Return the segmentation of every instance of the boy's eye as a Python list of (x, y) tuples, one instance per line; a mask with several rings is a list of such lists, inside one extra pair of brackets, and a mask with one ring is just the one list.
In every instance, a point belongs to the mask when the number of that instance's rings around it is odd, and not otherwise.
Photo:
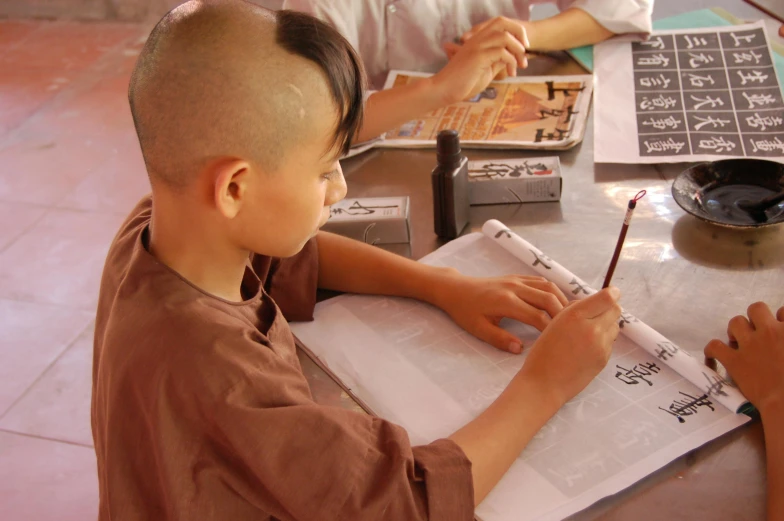
[(323, 174), (322, 173), (322, 178), (323, 178), (328, 181), (333, 179), (337, 173), (337, 170), (333, 170), (327, 173)]

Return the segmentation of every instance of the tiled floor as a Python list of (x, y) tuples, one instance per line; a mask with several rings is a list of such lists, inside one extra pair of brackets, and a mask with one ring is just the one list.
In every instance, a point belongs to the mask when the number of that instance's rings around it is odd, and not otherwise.
[(4, 521), (88, 521), (97, 517), (97, 483), (90, 427), (90, 406), (93, 322), (97, 291), (106, 250), (123, 217), (149, 188), (126, 100), (127, 82), (147, 28), (128, 24), (0, 20), (0, 518)]

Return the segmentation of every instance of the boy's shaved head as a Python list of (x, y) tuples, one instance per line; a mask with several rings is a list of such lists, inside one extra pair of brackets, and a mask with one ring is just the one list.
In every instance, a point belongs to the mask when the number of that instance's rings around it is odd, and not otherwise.
[(256, 162), (264, 170), (273, 171), (298, 143), (320, 138), (309, 131), (309, 114), (322, 108), (324, 98), (334, 100), (335, 123), (333, 147), (324, 154), (346, 151), (361, 121), (364, 75), (358, 58), (349, 44), (331, 27), (309, 16), (289, 11), (273, 12), (240, 0), (191, 0), (168, 13), (153, 30), (138, 60), (130, 81), (129, 101), (148, 172), (153, 182), (160, 181), (174, 188), (186, 187), (195, 172), (212, 160), (224, 157), (240, 158)]

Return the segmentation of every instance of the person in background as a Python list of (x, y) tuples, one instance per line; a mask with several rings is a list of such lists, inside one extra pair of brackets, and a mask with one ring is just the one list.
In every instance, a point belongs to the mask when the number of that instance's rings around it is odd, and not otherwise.
[(309, 13), (333, 25), (361, 55), (372, 89), (381, 89), (389, 71), (395, 69), (435, 73), (432, 77), (410, 84), (370, 94), (366, 104), (365, 119), (354, 142), (362, 143), (404, 123), (447, 105), (470, 98), (483, 91), (496, 76), (515, 76), (517, 69), (527, 67), (527, 52), (563, 50), (599, 42), (618, 34), (629, 33), (646, 36), (651, 32), (652, 0), (558, 0), (554, 2), (561, 12), (547, 19), (529, 21), (532, 4), (545, 2), (538, 0), (284, 0), (283, 8)]
[(712, 340), (705, 348), (705, 354), (708, 359), (715, 359), (722, 363), (741, 391), (757, 409), (761, 415), (766, 445), (767, 475), (767, 518), (772, 521), (784, 519), (784, 307), (779, 308), (775, 316), (766, 304), (758, 302), (751, 305), (747, 311), (748, 318), (742, 315), (734, 317), (728, 324), (729, 344), (717, 339)]

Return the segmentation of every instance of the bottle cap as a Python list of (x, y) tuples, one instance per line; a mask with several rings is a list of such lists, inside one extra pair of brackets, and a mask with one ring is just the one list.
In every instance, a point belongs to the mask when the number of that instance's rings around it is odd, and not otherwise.
[(436, 146), (437, 154), (437, 162), (441, 165), (451, 165), (459, 163), (461, 156), (461, 151), (459, 137), (459, 133), (455, 130), (443, 130), (438, 133)]

